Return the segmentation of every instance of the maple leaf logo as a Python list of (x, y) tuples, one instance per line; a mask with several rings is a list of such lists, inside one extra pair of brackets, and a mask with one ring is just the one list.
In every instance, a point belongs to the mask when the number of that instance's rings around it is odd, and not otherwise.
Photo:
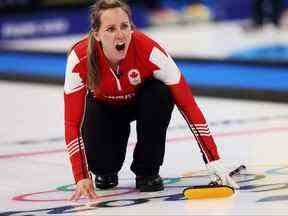
[(134, 71), (130, 73), (130, 77), (133, 78), (137, 78), (139, 74), (135, 71)]
[(136, 69), (132, 69), (128, 72), (128, 76), (130, 84), (135, 85), (137, 85), (141, 83), (141, 81), (140, 72)]

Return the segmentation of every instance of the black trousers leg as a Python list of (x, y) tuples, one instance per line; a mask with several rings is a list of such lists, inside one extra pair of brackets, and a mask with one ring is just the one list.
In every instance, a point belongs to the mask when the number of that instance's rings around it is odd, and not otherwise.
[(127, 143), (130, 131), (130, 122), (131, 120), (129, 108), (125, 107), (116, 108), (114, 107), (95, 100), (91, 94), (87, 94), (85, 117), (82, 128), (82, 135), (85, 145), (85, 150), (87, 158), (88, 166), (91, 172), (95, 174), (102, 175), (113, 173), (118, 173), (122, 166), (125, 158)]
[(136, 97), (136, 117), (137, 143), (134, 151), (131, 169), (137, 176), (147, 176), (156, 175), (159, 173), (159, 169), (163, 162), (165, 149), (166, 133), (171, 117), (174, 105), (172, 98), (168, 89), (163, 83), (157, 80), (151, 80), (146, 82)]

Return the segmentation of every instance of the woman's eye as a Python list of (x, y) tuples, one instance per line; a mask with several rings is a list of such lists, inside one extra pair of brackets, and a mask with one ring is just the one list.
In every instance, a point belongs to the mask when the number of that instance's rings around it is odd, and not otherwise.
[(108, 28), (107, 31), (109, 32), (113, 32), (114, 30), (114, 28), (110, 27), (112, 28)]
[(122, 29), (128, 29), (129, 27), (129, 25), (128, 24), (124, 24), (120, 27), (122, 27)]

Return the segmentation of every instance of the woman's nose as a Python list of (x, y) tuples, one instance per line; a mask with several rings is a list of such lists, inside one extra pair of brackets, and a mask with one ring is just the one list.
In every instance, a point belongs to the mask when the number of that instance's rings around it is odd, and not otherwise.
[(119, 29), (118, 31), (117, 29), (116, 36), (116, 37), (121, 39), (122, 38), (124, 37), (124, 32), (123, 31)]

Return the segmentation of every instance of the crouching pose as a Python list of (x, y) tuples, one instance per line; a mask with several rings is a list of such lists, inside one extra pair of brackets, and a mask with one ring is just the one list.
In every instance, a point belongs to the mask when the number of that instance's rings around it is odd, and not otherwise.
[(65, 110), (65, 138), (68, 152), (77, 188), (70, 199), (76, 200), (83, 195), (91, 199), (96, 197), (90, 171), (95, 175), (95, 186), (101, 189), (109, 189), (118, 185), (118, 173), (124, 162), (131, 121), (136, 121), (137, 141), (134, 151), (131, 169), (135, 174), (136, 188), (143, 192), (158, 191), (164, 189), (162, 180), (158, 173), (164, 157), (166, 133), (173, 108), (175, 103), (183, 115), (196, 139), (210, 174), (220, 180), (222, 184), (227, 184), (238, 187), (220, 165), (217, 149), (205, 120), (193, 97), (192, 93), (183, 76), (167, 52), (157, 43), (143, 33), (134, 29), (131, 17), (131, 12), (127, 4), (119, 0), (99, 0), (91, 8), (91, 29), (88, 36), (76, 43), (69, 52), (67, 64), (64, 90)]

